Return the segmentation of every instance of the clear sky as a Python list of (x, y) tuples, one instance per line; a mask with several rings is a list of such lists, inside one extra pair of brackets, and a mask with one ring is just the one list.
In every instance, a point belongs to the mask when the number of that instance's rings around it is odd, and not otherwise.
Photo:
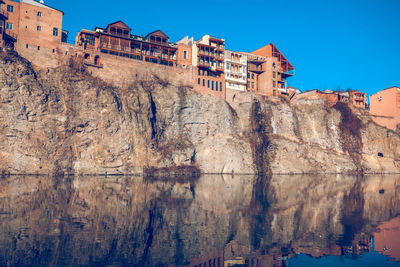
[(199, 1), (163, 0), (120, 0), (114, 1), (96, 0), (45, 0), (45, 3), (65, 12), (63, 28), (70, 31), (69, 39), (73, 40), (77, 32), (83, 28), (92, 29), (96, 26), (105, 27), (110, 23), (121, 20), (131, 27), (133, 34), (143, 35), (160, 28), (175, 42), (187, 35), (192, 36), (197, 39), (207, 33), (225, 39), (227, 49), (250, 52), (272, 42), (296, 68), (296, 75), (288, 80), (288, 84), (302, 90), (321, 89), (358, 89), (371, 94), (381, 89), (393, 86), (400, 86), (400, 0), (264, 0), (203, 0)]

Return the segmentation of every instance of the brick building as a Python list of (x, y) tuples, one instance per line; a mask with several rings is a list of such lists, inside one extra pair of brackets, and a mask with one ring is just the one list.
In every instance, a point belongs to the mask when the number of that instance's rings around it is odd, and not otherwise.
[(62, 41), (62, 28), (63, 12), (49, 6), (45, 5), (43, 1), (38, 2), (33, 0), (22, 0), (20, 1), (4, 0), (4, 7), (2, 7), (2, 12), (6, 13), (5, 29), (3, 37), (4, 43), (8, 47), (13, 48), (23, 56), (28, 58), (37, 51), (44, 50), (51, 53), (55, 53)]
[(83, 48), (86, 52), (85, 55), (85, 59), (89, 59), (93, 58), (93, 63), (99, 66), (101, 54), (107, 54), (153, 63), (174, 67), (177, 65), (177, 55), (178, 45), (169, 42), (169, 38), (165, 33), (160, 30), (157, 30), (148, 34), (144, 37), (131, 34), (131, 28), (121, 21), (118, 21), (110, 24), (105, 28), (96, 27), (94, 31), (86, 30), (84, 29), (79, 32), (76, 38), (76, 45)]
[(177, 48), (178, 46), (177, 55), (177, 66), (184, 69), (191, 68), (192, 64), (192, 47), (194, 42), (193, 38), (188, 39), (188, 36), (187, 36), (177, 42)]
[(192, 44), (192, 64), (194, 72), (194, 90), (199, 93), (204, 94), (209, 94), (217, 96), (225, 100), (225, 86), (224, 63), (225, 42), (224, 39), (213, 37), (209, 35), (205, 35), (197, 41)]
[(271, 43), (250, 53), (260, 57), (249, 57), (249, 74), (251, 82), (257, 82), (257, 86), (250, 86), (248, 90), (255, 90), (258, 94), (267, 96), (278, 95), (283, 93), (287, 93), (287, 84), (286, 79), (294, 75), (294, 68), (291, 64), (276, 47), (275, 45)]
[(392, 87), (390, 88), (384, 89), (370, 96), (370, 114), (375, 122), (380, 125), (388, 128), (394, 130), (396, 130), (400, 121), (400, 88), (396, 87)]

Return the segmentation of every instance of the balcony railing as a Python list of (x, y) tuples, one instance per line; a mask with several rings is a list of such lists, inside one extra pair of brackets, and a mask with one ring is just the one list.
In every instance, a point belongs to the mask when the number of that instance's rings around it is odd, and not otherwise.
[(15, 40), (17, 40), (17, 36), (12, 30), (6, 29), (5, 29), (4, 33)]
[(116, 45), (107, 44), (103, 43), (101, 46), (103, 47), (101, 48), (112, 49), (118, 51), (130, 53), (134, 54), (143, 55), (161, 58), (162, 59), (172, 60), (176, 60), (176, 55), (169, 55), (158, 52), (145, 50), (141, 50), (136, 48), (134, 49), (129, 48), (131, 47), (123, 47)]
[(279, 72), (283, 75), (289, 76), (293, 76), (295, 74), (294, 70), (291, 70), (287, 71), (281, 71)]
[(0, 16), (4, 17), (4, 18), (8, 19), (8, 12), (4, 10), (0, 10)]

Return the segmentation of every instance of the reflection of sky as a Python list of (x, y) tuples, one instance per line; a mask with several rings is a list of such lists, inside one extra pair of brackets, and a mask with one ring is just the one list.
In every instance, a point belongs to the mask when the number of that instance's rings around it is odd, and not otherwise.
[(400, 262), (396, 261), (392, 261), (386, 256), (382, 255), (375, 251), (372, 252), (364, 253), (364, 255), (356, 255), (354, 259), (352, 256), (331, 256), (323, 257), (319, 259), (315, 259), (303, 254), (297, 255), (289, 260), (289, 266), (322, 266), (326, 267), (333, 266), (375, 266), (373, 267), (382, 266), (388, 267), (395, 266), (400, 266)]
[(388, 222), (382, 223), (374, 234), (372, 245), (372, 252), (366, 252), (362, 255), (351, 255), (351, 254), (343, 256), (327, 256), (317, 259), (301, 254), (296, 255), (289, 260), (289, 266), (383, 266), (387, 267), (394, 266), (400, 266), (400, 217), (396, 217)]

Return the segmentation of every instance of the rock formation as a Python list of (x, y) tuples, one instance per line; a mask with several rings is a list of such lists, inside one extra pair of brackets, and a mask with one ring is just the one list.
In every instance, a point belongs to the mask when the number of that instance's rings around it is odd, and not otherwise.
[(136, 174), (150, 168), (162, 168), (171, 169), (184, 166), (194, 166), (204, 173), (323, 173), (361, 172), (368, 173), (398, 173), (400, 169), (400, 134), (376, 125), (367, 115), (358, 110), (355, 115), (344, 107), (328, 108), (318, 101), (304, 101), (291, 105), (283, 99), (269, 100), (254, 100), (250, 103), (230, 104), (215, 97), (195, 94), (191, 88), (169, 82), (156, 76), (138, 80), (128, 86), (113, 86), (91, 76), (78, 64), (71, 60), (70, 65), (52, 69), (35, 71), (27, 61), (14, 54), (1, 54), (0, 70), (0, 169), (5, 174), (10, 173)]

